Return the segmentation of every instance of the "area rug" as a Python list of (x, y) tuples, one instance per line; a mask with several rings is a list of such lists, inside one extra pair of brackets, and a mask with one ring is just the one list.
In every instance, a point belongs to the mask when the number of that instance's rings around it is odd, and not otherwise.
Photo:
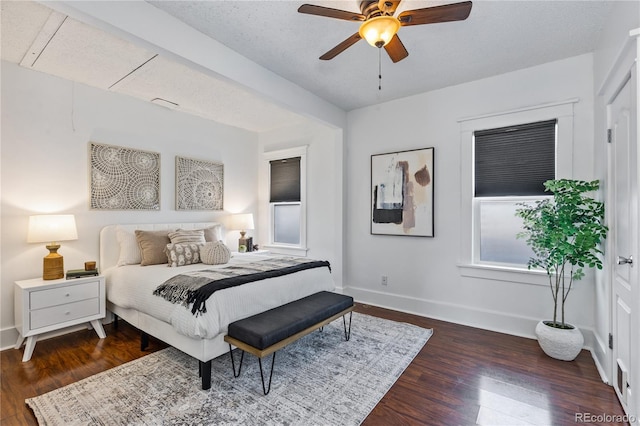
[[(234, 379), (228, 353), (212, 361), (212, 388), (203, 392), (198, 375), (198, 361), (173, 348), (168, 348), (37, 397), (26, 400), (41, 425), (324, 425), (359, 425), (391, 387), (432, 335), (432, 330), (362, 314), (354, 313), (350, 341), (345, 341), (342, 321), (338, 320), (284, 348), (277, 353), (271, 390), (267, 396), (263, 395), (257, 358), (246, 353), (240, 377)], [(271, 356), (264, 359), (265, 370), (269, 371)]]

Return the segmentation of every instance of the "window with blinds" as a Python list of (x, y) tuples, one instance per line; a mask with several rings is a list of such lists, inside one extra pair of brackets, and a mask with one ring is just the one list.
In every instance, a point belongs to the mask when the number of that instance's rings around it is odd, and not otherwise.
[(270, 202), (298, 202), (301, 200), (300, 183), (300, 157), (277, 160), (270, 161)]
[(301, 193), (301, 157), (293, 157), (291, 158), (279, 159), (270, 161), (270, 198), (272, 222), (272, 242), (276, 244), (301, 245), (301, 224), (302, 216)]
[(539, 122), (474, 132), (475, 141), (474, 172), (475, 197), (516, 196), (528, 196), (545, 195), (543, 183), (555, 178), (556, 126), (557, 119)]
[(556, 135), (557, 119), (538, 122), (474, 132), (474, 199), (473, 204), (476, 227), (474, 240), (478, 256), (477, 261), (510, 265), (525, 265), (533, 253), (524, 240), (515, 238), (522, 229), (522, 220), (514, 215), (519, 203), (532, 202), (550, 195), (544, 189), (544, 181), (555, 179), (556, 157)]

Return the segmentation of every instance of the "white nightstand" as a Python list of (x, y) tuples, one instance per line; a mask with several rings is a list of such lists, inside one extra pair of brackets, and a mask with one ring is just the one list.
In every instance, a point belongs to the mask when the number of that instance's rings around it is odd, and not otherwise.
[(86, 322), (90, 322), (98, 335), (102, 340), (106, 336), (100, 320), (106, 316), (105, 297), (105, 279), (102, 275), (72, 279), (44, 280), (40, 278), (28, 280), (16, 281), (14, 297), (15, 309), (15, 326), (18, 331), (19, 335), (15, 348), (19, 350), (25, 338), (27, 338), (22, 362), (30, 361), (39, 334), (41, 334)]
[(247, 252), (242, 252), (234, 251), (230, 253), (234, 256), (239, 255), (266, 255), (270, 254), (270, 251), (268, 250), (253, 250), (255, 251)]

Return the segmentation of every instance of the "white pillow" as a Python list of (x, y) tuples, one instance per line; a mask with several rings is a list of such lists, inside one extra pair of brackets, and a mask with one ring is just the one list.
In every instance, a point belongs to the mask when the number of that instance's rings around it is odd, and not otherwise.
[(142, 260), (140, 250), (135, 235), (133, 231), (129, 231), (122, 227), (118, 226), (116, 228), (116, 235), (120, 248), (120, 253), (117, 266), (120, 266), (136, 264), (140, 264)]
[(206, 242), (213, 242), (222, 240), (222, 228), (220, 224), (217, 224), (203, 229)]

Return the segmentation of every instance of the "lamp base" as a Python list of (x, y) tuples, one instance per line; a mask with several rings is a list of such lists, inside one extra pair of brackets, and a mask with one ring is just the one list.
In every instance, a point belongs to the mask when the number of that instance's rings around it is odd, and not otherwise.
[(253, 251), (253, 241), (252, 237), (247, 237), (245, 238), (244, 236), (238, 240), (238, 251), (242, 253), (246, 252), (250, 252)]
[(63, 256), (57, 253), (57, 251), (61, 245), (55, 244), (45, 246), (51, 252), (43, 258), (43, 280), (49, 280), (60, 279), (64, 277), (64, 271)]

